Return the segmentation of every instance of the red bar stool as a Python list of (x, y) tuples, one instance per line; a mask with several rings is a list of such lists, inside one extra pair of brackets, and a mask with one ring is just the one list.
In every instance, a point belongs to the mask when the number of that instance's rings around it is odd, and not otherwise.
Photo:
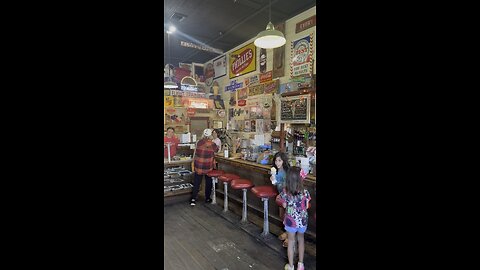
[(207, 176), (211, 177), (212, 179), (212, 196), (213, 196), (211, 204), (216, 204), (216, 192), (215, 183), (219, 182), (217, 178), (222, 175), (226, 173), (225, 172), (221, 170), (213, 170), (208, 173), (207, 172)]
[(243, 193), (243, 207), (241, 223), (246, 223), (247, 221), (247, 189), (249, 189), (253, 187), (254, 186), (252, 182), (249, 180), (240, 178), (238, 179), (234, 179), (232, 180), (230, 186), (231, 184), (232, 189), (242, 189)]
[(251, 190), (257, 197), (261, 198), (264, 203), (264, 220), (263, 231), (261, 235), (261, 236), (266, 237), (269, 235), (269, 231), (268, 212), (268, 202), (269, 198), (274, 197), (278, 194), (277, 189), (273, 186), (256, 186), (251, 189)]
[(239, 176), (234, 174), (228, 173), (226, 173), (218, 177), (218, 180), (224, 183), (224, 210), (222, 211), (227, 212), (228, 210), (228, 183), (232, 181), (234, 179), (238, 179), (241, 177)]

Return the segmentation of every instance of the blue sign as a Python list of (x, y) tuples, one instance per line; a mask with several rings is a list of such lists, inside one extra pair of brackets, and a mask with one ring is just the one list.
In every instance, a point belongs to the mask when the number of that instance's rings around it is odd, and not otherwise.
[(230, 85), (225, 87), (225, 91), (232, 91), (232, 92), (237, 90), (238, 89), (243, 87), (243, 83), (236, 83), (236, 80), (232, 80), (234, 81), (231, 81)]

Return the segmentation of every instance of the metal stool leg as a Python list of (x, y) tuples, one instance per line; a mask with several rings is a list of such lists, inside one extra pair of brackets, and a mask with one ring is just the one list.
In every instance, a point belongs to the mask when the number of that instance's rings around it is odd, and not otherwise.
[(224, 208), (223, 212), (227, 212), (228, 210), (228, 183), (226, 182), (224, 182)]
[(216, 204), (216, 192), (215, 183), (217, 182), (217, 178), (216, 177), (212, 177), (212, 196), (213, 196), (211, 204)]
[(268, 236), (269, 234), (269, 230), (268, 213), (268, 198), (262, 198), (262, 200), (264, 203), (264, 226), (263, 231), (261, 235), (264, 236)]
[(243, 206), (242, 217), (241, 221), (242, 223), (246, 223), (247, 221), (247, 189), (242, 189), (243, 191)]

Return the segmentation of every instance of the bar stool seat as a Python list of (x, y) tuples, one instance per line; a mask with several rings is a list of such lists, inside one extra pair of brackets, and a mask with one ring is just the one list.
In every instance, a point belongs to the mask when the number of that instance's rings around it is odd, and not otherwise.
[(242, 177), (239, 176), (234, 174), (228, 173), (224, 173), (224, 174), (218, 177), (218, 181), (219, 180), (223, 182), (229, 182), (234, 179), (238, 179)]
[(240, 179), (233, 179), (230, 184), (233, 189), (242, 189), (243, 193), (243, 207), (241, 223), (246, 223), (247, 221), (247, 189), (251, 189), (254, 185), (250, 180), (246, 179), (238, 178)]
[(224, 174), (225, 174), (225, 172), (221, 170), (213, 170), (208, 173), (207, 172), (207, 176), (211, 177), (212, 179), (212, 204), (216, 204), (216, 192), (215, 183), (219, 182), (218, 181), (218, 177)]
[(218, 177), (218, 180), (224, 183), (224, 210), (222, 211), (227, 212), (228, 210), (228, 183), (232, 181), (233, 179), (237, 179), (242, 178), (239, 176), (234, 174), (228, 173), (226, 173)]
[(269, 198), (274, 197), (278, 194), (278, 193), (275, 187), (271, 186), (256, 186), (250, 189), (257, 197), (261, 198), (264, 203), (264, 220), (263, 231), (261, 234), (261, 236), (265, 237), (269, 236), (269, 232), (268, 211), (268, 202)]

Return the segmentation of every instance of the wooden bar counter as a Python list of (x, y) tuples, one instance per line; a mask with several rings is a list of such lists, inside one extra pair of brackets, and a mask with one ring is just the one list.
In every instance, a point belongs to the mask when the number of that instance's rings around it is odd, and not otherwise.
[[(218, 169), (222, 170), (226, 172), (236, 174), (241, 177), (252, 181), (255, 186), (268, 185), (272, 185), (270, 179), (270, 169), (273, 165), (264, 165), (249, 161), (237, 158), (226, 158), (221, 155), (216, 155), (215, 159), (218, 164)], [(309, 220), (306, 235), (315, 239), (316, 239), (316, 223), (314, 219), (314, 214), (316, 210), (316, 177), (309, 174), (304, 181), (304, 186), (310, 193), (312, 197), (311, 208), (308, 210), (309, 214)], [(263, 218), (263, 204), (260, 198), (256, 197), (251, 191), (247, 192), (248, 215), (254, 214)], [(279, 208), (274, 199), (269, 199), (269, 221), (274, 222), (277, 226), (281, 226), (282, 221), (279, 216)], [(229, 201), (242, 204), (242, 190), (234, 190), (229, 187), (228, 191)], [(217, 185), (216, 194), (219, 198), (223, 199), (223, 185)]]

